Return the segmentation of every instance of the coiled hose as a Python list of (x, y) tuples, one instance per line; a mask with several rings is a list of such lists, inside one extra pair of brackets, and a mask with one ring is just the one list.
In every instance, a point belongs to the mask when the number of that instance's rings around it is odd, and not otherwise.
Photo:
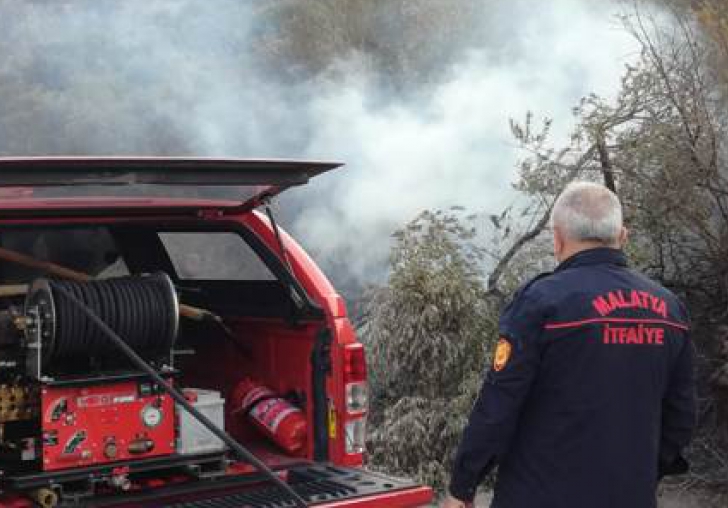
[(43, 365), (59, 365), (85, 358), (91, 358), (108, 361), (118, 357), (115, 351), (109, 351), (108, 340), (103, 332), (88, 319), (70, 299), (69, 294), (81, 302), (118, 333), (137, 354), (149, 360), (169, 355), (176, 339), (179, 323), (179, 304), (171, 281), (165, 273), (83, 282), (63, 280), (42, 279), (34, 283), (28, 304), (43, 306), (45, 327), (43, 331)]

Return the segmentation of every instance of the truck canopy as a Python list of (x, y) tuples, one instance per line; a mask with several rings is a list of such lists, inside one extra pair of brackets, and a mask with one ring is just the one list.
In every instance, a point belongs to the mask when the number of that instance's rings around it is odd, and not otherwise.
[(164, 157), (28, 157), (24, 158), (0, 158), (0, 209), (5, 210), (76, 208), (93, 208), (103, 203), (104, 208), (120, 208), (129, 207), (196, 208), (213, 206), (244, 211), (255, 207), (264, 200), (277, 194), (290, 187), (306, 184), (313, 177), (341, 166), (338, 162), (282, 160)]

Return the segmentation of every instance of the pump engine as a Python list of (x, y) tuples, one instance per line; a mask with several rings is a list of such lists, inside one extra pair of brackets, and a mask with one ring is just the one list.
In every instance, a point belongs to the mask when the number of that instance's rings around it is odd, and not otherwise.
[[(129, 482), (119, 481), (119, 471), (145, 468), (145, 464), (159, 468), (161, 459), (173, 466), (179, 459), (188, 464), (195, 458), (176, 451), (185, 447), (177, 435), (177, 405), (167, 392), (114, 347), (98, 326), (78, 309), (83, 304), (119, 335), (132, 350), (168, 382), (172, 385), (176, 374), (173, 351), (179, 327), (179, 303), (172, 282), (165, 273), (85, 282), (39, 278), (29, 287), (26, 298), (0, 312), (0, 458), (4, 465), (5, 481), (16, 481), (19, 485), (43, 483), (62, 486), (62, 478), (74, 479), (74, 472), (103, 481), (113, 481), (120, 489)], [(209, 455), (209, 451), (225, 452), (222, 445), (213, 450), (201, 450), (199, 455)]]

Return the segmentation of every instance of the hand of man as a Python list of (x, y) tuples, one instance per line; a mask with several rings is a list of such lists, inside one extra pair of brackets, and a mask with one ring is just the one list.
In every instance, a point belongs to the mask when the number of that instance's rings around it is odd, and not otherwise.
[(474, 508), (474, 503), (470, 502), (467, 503), (455, 498), (451, 496), (447, 496), (441, 508)]

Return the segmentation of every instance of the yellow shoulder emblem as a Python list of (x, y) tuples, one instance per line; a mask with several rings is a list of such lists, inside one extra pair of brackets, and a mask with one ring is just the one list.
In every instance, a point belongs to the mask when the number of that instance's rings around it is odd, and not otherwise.
[(493, 368), (497, 373), (504, 369), (508, 362), (511, 356), (512, 351), (512, 347), (510, 343), (504, 338), (500, 338), (497, 344), (495, 351), (493, 363)]

